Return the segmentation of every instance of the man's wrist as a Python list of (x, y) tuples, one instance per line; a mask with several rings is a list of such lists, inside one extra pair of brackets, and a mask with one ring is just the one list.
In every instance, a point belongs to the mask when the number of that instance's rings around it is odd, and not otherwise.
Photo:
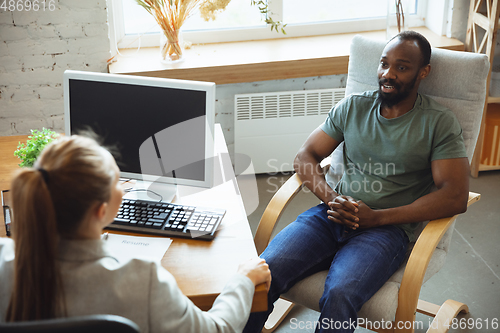
[(386, 214), (386, 210), (382, 209), (378, 210), (374, 210), (374, 221), (376, 226), (382, 226), (386, 224), (387, 223)]
[(339, 196), (339, 194), (333, 191), (331, 191), (331, 192), (327, 194), (325, 204), (329, 205), (328, 204), (328, 203), (334, 201), (337, 196)]

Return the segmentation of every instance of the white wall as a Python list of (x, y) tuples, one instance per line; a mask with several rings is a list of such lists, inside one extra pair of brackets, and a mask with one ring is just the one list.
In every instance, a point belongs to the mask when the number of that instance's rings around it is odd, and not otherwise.
[(448, 12), (449, 0), (428, 0), (427, 6), (426, 21), (426, 26), (435, 33), (439, 35), (446, 35), (446, 30), (448, 18)]
[(37, 11), (5, 11), (0, 8), (0, 135), (28, 134), (30, 129), (50, 128), (59, 131), (64, 131), (62, 78), (64, 70), (68, 69), (107, 72), (107, 60), (110, 56), (108, 32), (106, 0), (53, 0), (56, 9), (50, 11), (46, 0), (47, 7), (44, 12), (41, 8)]
[(470, 0), (449, 0), (448, 18), (448, 22), (446, 36), (456, 38), (464, 43), (466, 38), (468, 17), (470, 4)]

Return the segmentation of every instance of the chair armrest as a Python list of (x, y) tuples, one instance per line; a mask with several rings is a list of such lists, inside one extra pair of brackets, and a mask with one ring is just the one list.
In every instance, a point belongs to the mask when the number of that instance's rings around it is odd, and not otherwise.
[(281, 216), (289, 202), (293, 199), (302, 188), (303, 184), (298, 175), (295, 173), (286, 181), (274, 195), (265, 210), (260, 221), (255, 235), (254, 240), (258, 255), (262, 253), (269, 243), (272, 232), (274, 229), (277, 222)]
[[(456, 216), (429, 221), (417, 240), (408, 260), (402, 280), (398, 298), (398, 307), (396, 313), (396, 322), (409, 322), (413, 323), (415, 319), (415, 314), (421, 287), (426, 271), (432, 255), (435, 250), (437, 245), (445, 233), (455, 220), (458, 215), (454, 215)], [(480, 199), (480, 194), (469, 192), (468, 206)], [(397, 332), (411, 332), (411, 330), (401, 330)]]
[[(259, 256), (265, 249), (269, 243), (271, 235), (282, 214), (291, 200), (293, 199), (304, 186), (298, 175), (295, 173), (285, 182), (275, 194), (267, 206), (260, 221), (255, 236), (254, 241)], [(330, 157), (323, 159), (320, 165), (326, 175), (327, 171), (328, 173)]]

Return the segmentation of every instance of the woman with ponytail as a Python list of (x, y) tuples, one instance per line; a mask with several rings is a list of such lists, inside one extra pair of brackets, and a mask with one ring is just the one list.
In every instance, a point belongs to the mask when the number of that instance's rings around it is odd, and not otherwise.
[(143, 332), (237, 332), (242, 330), (248, 318), (255, 285), (265, 282), (270, 283), (270, 274), (267, 264), (261, 259), (251, 260), (241, 265), (237, 272), (217, 299), (209, 312), (203, 312), (181, 293), (172, 275), (157, 263), (134, 259), (122, 262), (106, 251), (105, 243), (100, 238), (104, 227), (112, 222), (119, 208), (123, 194), (119, 180), (119, 170), (111, 154), (92, 139), (80, 136), (63, 137), (48, 145), (41, 154), (33, 168), (23, 168), (13, 179), (11, 188), (13, 207), (12, 240), (0, 237), (0, 321), (22, 321), (94, 314), (112, 314), (124, 316), (136, 322)]

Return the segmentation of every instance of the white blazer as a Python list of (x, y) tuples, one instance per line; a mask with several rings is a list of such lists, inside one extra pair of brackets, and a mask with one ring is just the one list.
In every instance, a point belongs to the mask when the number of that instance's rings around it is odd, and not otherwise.
[[(105, 242), (98, 240), (70, 241), (62, 239), (59, 250), (59, 260), (64, 288), (68, 316), (77, 316), (95, 314), (111, 314), (123, 316), (135, 322), (140, 328), (142, 333), (171, 332), (181, 333), (186, 332), (241, 332), (247, 322), (254, 293), (254, 285), (248, 277), (235, 274), (214, 303), (213, 307), (207, 312), (203, 312), (181, 293), (173, 276), (158, 263), (135, 259), (120, 262), (106, 250)], [(7, 238), (0, 238), (0, 321), (4, 321), (12, 290), (14, 251), (14, 242)]]

